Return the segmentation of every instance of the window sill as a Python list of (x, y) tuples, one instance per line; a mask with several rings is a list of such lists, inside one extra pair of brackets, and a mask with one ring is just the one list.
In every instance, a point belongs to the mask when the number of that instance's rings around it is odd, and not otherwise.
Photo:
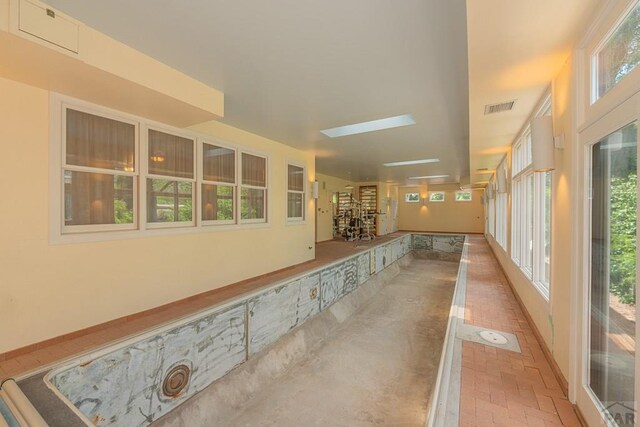
[(288, 219), (285, 221), (285, 225), (288, 226), (306, 225), (307, 223), (307, 221), (302, 219)]
[(246, 223), (223, 225), (205, 225), (198, 227), (157, 228), (141, 230), (111, 231), (51, 235), (49, 241), (50, 245), (98, 242), (148, 238), (162, 236), (174, 236), (213, 233), (223, 231), (235, 231), (253, 229), (270, 228), (272, 223), (266, 222), (256, 222), (252, 223)]

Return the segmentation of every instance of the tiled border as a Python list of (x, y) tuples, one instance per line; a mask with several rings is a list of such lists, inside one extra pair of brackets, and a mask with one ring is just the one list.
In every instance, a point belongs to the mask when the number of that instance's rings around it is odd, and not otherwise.
[(458, 410), (460, 402), (460, 393), (462, 357), (462, 347), (461, 340), (456, 339), (458, 325), (464, 323), (464, 316), (469, 244), (469, 237), (466, 235), (461, 258), (448, 323), (437, 377), (432, 398), (431, 408), (427, 422), (427, 427), (442, 426), (457, 426), (459, 417)]

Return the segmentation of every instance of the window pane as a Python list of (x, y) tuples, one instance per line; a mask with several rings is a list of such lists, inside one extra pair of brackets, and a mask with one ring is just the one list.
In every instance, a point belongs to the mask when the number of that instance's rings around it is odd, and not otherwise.
[(512, 187), (513, 196), (512, 205), (512, 225), (511, 229), (512, 235), (511, 247), (512, 253), (512, 257), (517, 264), (521, 265), (521, 245), (522, 217), (521, 194), (522, 187), (521, 182), (521, 177), (512, 181)]
[(194, 163), (193, 140), (157, 131), (150, 129), (148, 133), (148, 143), (149, 173), (151, 174), (185, 178), (193, 178)]
[(288, 218), (303, 218), (303, 193), (294, 193), (288, 192)]
[(245, 153), (242, 153), (242, 184), (261, 187), (266, 187), (266, 159), (264, 158)]
[(629, 14), (597, 54), (598, 92), (598, 97), (602, 96), (618, 83), (628, 74), (633, 70), (640, 61), (640, 3)]
[(131, 124), (117, 121), (74, 110), (66, 109), (66, 164), (73, 165), (132, 172), (135, 170), (135, 126)]
[(192, 221), (192, 182), (164, 180), (166, 179), (147, 179), (147, 221), (151, 223), (166, 222), (188, 222)]
[(288, 165), (288, 190), (295, 191), (304, 191), (304, 168), (292, 165)]
[(634, 394), (635, 372), (636, 268), (637, 172), (637, 127), (633, 123), (602, 140), (592, 147), (591, 257), (590, 322), (589, 386), (615, 419), (624, 421), (628, 415), (633, 415), (635, 398)]
[(64, 207), (65, 225), (129, 224), (134, 224), (133, 207), (133, 195), (134, 177), (71, 171), (64, 171)]
[(533, 222), (534, 208), (534, 177), (533, 173), (531, 173), (525, 177), (526, 187), (526, 192), (525, 231), (525, 236), (523, 252), (524, 252), (523, 267), (530, 273), (532, 272), (533, 260), (533, 246), (534, 226)]
[(203, 146), (203, 180), (230, 183), (235, 183), (235, 151), (229, 149), (204, 143)]
[(202, 187), (202, 219), (206, 221), (228, 221), (234, 219), (234, 205), (233, 186), (227, 186), (203, 184)]
[(544, 175), (544, 220), (543, 239), (544, 249), (543, 276), (544, 283), (548, 285), (550, 282), (550, 271), (551, 229), (551, 199), (552, 177), (551, 172), (546, 172)]
[(241, 191), (241, 219), (265, 219), (265, 190), (260, 189), (242, 188)]
[(522, 169), (523, 169), (532, 163), (532, 147), (531, 134), (532, 133), (528, 132), (525, 137), (525, 156), (524, 163), (522, 167)]

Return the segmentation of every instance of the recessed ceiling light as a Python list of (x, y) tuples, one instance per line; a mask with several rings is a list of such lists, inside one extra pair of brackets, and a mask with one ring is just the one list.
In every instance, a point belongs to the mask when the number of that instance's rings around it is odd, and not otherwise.
[(384, 166), (389, 167), (401, 166), (410, 165), (423, 164), (430, 163), (434, 163), (441, 162), (439, 161), (441, 160), (433, 158), (435, 159), (428, 159), (416, 160), (406, 161), (396, 162), (384, 163)]
[(415, 121), (412, 114), (408, 114), (404, 115), (392, 117), (376, 120), (354, 124), (329, 129), (321, 130), (321, 133), (329, 137), (334, 138), (351, 135), (405, 126), (414, 125)]
[(420, 179), (427, 179), (444, 178), (449, 177), (449, 175), (434, 175), (430, 176), (427, 176), (411, 177), (407, 179), (415, 179), (413, 180)]

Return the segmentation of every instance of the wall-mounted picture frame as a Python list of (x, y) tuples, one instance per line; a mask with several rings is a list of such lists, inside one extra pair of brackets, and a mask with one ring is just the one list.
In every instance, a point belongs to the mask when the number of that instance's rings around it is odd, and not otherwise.
[(459, 191), (456, 191), (455, 196), (455, 201), (458, 202), (471, 202), (473, 199), (471, 190), (463, 190)]
[(445, 200), (445, 192), (441, 191), (435, 191), (429, 193), (429, 201), (432, 202), (444, 202)]
[(405, 202), (410, 203), (418, 203), (420, 200), (420, 194), (416, 192), (417, 193), (406, 193), (405, 196)]

